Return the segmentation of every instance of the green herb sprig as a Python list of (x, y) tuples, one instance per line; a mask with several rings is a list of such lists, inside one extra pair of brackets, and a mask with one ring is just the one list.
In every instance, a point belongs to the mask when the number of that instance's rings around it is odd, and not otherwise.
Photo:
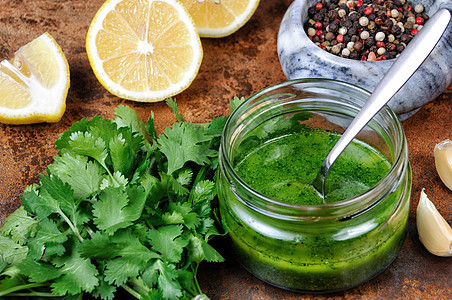
[[(190, 299), (203, 294), (195, 276), (201, 261), (220, 262), (224, 259), (209, 243), (212, 237), (225, 234), (218, 217), (216, 193), (215, 174), (218, 163), (218, 150), (221, 134), (227, 118), (219, 116), (208, 123), (200, 124), (185, 122), (173, 99), (167, 99), (167, 103), (176, 116), (177, 122), (158, 136), (155, 129), (153, 112), (145, 124), (134, 110), (126, 106), (119, 106), (115, 111), (116, 118), (112, 120), (96, 117), (75, 123), (55, 141), (58, 154), (40, 177), (39, 183), (27, 187), (23, 194), (22, 206), (8, 217), (0, 229), (0, 296), (14, 296), (59, 297), (67, 299), (80, 299), (85, 295), (103, 299), (113, 299), (117, 294), (126, 292), (138, 299)], [(232, 109), (244, 100), (236, 97), (231, 103)]]

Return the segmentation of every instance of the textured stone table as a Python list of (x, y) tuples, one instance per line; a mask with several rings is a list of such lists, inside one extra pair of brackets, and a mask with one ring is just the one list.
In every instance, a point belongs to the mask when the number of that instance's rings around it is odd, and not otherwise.
[[(67, 130), (71, 124), (81, 119), (101, 115), (111, 119), (115, 106), (126, 104), (137, 110), (143, 119), (147, 119), (151, 111), (155, 113), (157, 130), (161, 132), (176, 120), (165, 103), (144, 104), (122, 100), (110, 94), (99, 84), (90, 68), (84, 46), (86, 32), (91, 21), (103, 1), (99, 0), (88, 1), (0, 0), (0, 58), (10, 58), (16, 49), (46, 31), (53, 35), (64, 51), (70, 64), (71, 84), (67, 100), (67, 110), (60, 123), (20, 126), (0, 125), (0, 222), (20, 205), (20, 197), (26, 185), (38, 182), (38, 176), (52, 160), (55, 154), (54, 143), (60, 133)], [(429, 254), (419, 242), (415, 225), (415, 210), (421, 189), (425, 188), (428, 195), (448, 222), (452, 224), (452, 192), (442, 185), (434, 167), (433, 148), (436, 143), (447, 138), (452, 138), (452, 86), (433, 102), (425, 106), (414, 116), (403, 122), (410, 150), (410, 159), (413, 170), (413, 188), (408, 237), (399, 256), (387, 270), (369, 282), (349, 291), (330, 295), (304, 295), (281, 290), (261, 282), (242, 269), (227, 253), (222, 240), (217, 240), (216, 245), (228, 260), (222, 264), (203, 264), (199, 272), (199, 280), (202, 288), (211, 299), (378, 299), (452, 299), (452, 258), (440, 258)], [(291, 0), (261, 0), (260, 6), (248, 24), (232, 36), (220, 39), (203, 39), (204, 59), (198, 76), (188, 89), (176, 97), (181, 111), (188, 121), (203, 122), (217, 116), (229, 114), (229, 101), (234, 96), (248, 96), (269, 85), (285, 80), (276, 51), (276, 41), (279, 24)]]

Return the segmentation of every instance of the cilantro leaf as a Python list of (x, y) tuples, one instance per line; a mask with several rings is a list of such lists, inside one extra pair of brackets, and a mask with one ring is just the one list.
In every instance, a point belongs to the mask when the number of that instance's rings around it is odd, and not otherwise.
[(133, 234), (130, 230), (115, 233), (113, 237), (96, 231), (90, 240), (85, 240), (80, 246), (80, 251), (83, 257), (92, 257), (99, 258), (106, 263), (105, 280), (109, 283), (113, 283), (117, 285), (123, 284), (131, 277), (135, 277), (145, 268), (146, 264), (150, 259), (160, 257), (156, 253), (151, 251), (141, 243), (138, 237)]
[(143, 279), (147, 285), (147, 286), (152, 287), (158, 284), (158, 290), (161, 291), (164, 299), (179, 299), (182, 295), (182, 288), (178, 280), (178, 273), (173, 264), (170, 264), (159, 259), (158, 259), (145, 270), (142, 276)]
[(178, 111), (178, 107), (175, 99), (171, 98), (167, 98), (166, 101), (167, 104), (171, 109), (175, 115), (176, 117), (177, 122), (184, 122), (184, 118), (183, 117)]
[(93, 296), (97, 298), (105, 299), (110, 300), (114, 299), (114, 294), (117, 290), (116, 286), (110, 284), (106, 282), (104, 276), (98, 276), (98, 277), (100, 284), (96, 286), (92, 293)]
[(34, 260), (29, 257), (27, 257), (18, 264), (17, 266), (24, 275), (28, 276), (31, 282), (44, 282), (58, 278), (62, 273), (60, 269), (49, 263)]
[(196, 235), (190, 236), (189, 251), (190, 259), (195, 262), (199, 263), (203, 260), (210, 262), (221, 262), (225, 259), (210, 245), (203, 239)]
[(28, 246), (25, 245), (23, 246), (17, 243), (16, 243), (11, 239), (7, 237), (0, 235), (0, 258), (2, 258), (6, 263), (10, 264), (14, 264), (18, 263), (24, 259), (27, 255), (28, 251)]
[(176, 195), (183, 196), (188, 194), (189, 190), (185, 187), (176, 179), (174, 177), (163, 172), (160, 173), (161, 181), (161, 188), (167, 191), (173, 191)]
[(62, 255), (66, 250), (62, 244), (67, 240), (67, 234), (61, 232), (58, 228), (56, 223), (49, 219), (43, 219), (38, 225), (37, 232), (36, 236), (30, 239), (29, 245), (30, 251), (29, 256), (34, 260), (40, 260), (45, 252), (47, 256), (57, 255), (58, 256)]
[(207, 134), (214, 137), (220, 137), (222, 134), (223, 130), (228, 118), (226, 117), (219, 117), (212, 119), (212, 120), (207, 129)]
[(85, 198), (99, 190), (100, 185), (103, 179), (104, 170), (97, 164), (88, 160), (88, 157), (79, 155), (74, 153), (63, 153), (62, 157), (57, 155), (54, 159), (54, 163), (48, 166), (49, 172), (57, 176), (64, 182), (70, 185), (74, 192), (74, 196), (76, 199)]
[(56, 279), (51, 285), (52, 291), (57, 295), (63, 296), (67, 293), (73, 295), (80, 293), (83, 291), (90, 292), (99, 284), (99, 280), (97, 277), (99, 273), (95, 266), (91, 263), (89, 259), (83, 258), (81, 257), (77, 246), (71, 247), (71, 251), (63, 257), (58, 257), (52, 260), (52, 263), (59, 268), (62, 275)]
[(94, 159), (106, 170), (108, 170), (106, 163), (106, 161), (108, 154), (105, 141), (101, 137), (97, 138), (89, 132), (75, 132), (71, 134), (67, 149), (77, 154), (81, 155), (85, 155)]
[(127, 176), (133, 166), (133, 153), (131, 143), (131, 134), (127, 136), (122, 136), (124, 135), (120, 134), (110, 139), (109, 143), (110, 153), (111, 160), (113, 165), (113, 169)]
[(10, 235), (12, 240), (20, 245), (24, 245), (28, 236), (31, 231), (33, 226), (38, 222), (27, 214), (23, 206), (22, 206), (14, 212), (5, 219), (3, 225), (0, 229), (0, 233), (6, 236)]
[(105, 278), (106, 281), (118, 285), (125, 283), (129, 278), (133, 278), (138, 276), (140, 272), (144, 270), (148, 261), (151, 259), (159, 257), (156, 253), (150, 250), (141, 243), (138, 238), (130, 231), (124, 231), (111, 237), (111, 241), (115, 246), (111, 248), (117, 255), (112, 259), (107, 261), (106, 265)]
[(178, 225), (170, 225), (168, 226), (163, 226), (155, 230), (150, 230), (148, 233), (148, 237), (153, 248), (156, 252), (160, 253), (163, 258), (170, 262), (175, 263), (179, 262), (181, 260), (181, 256), (183, 249), (189, 242), (181, 237), (182, 231), (182, 226)]
[(0, 255), (0, 276), (2, 272), (6, 267), (7, 265), (7, 263)]
[(238, 98), (236, 95), (231, 101), (230, 105), (231, 107), (230, 112), (231, 110), (231, 113), (241, 104), (246, 101), (244, 97)]
[(78, 122), (75, 122), (70, 128), (70, 130), (66, 131), (60, 135), (59, 139), (55, 142), (56, 148), (56, 149), (60, 150), (58, 154), (62, 154), (61, 150), (62, 151), (63, 151), (69, 147), (69, 141), (71, 140), (71, 136), (73, 132), (81, 132), (83, 133), (88, 131), (88, 128), (89, 124), (95, 123), (101, 119), (101, 116), (97, 116), (92, 119), (93, 120), (82, 119)]
[(132, 222), (138, 219), (141, 215), (146, 199), (146, 194), (144, 188), (140, 187), (128, 187), (124, 189), (120, 187), (114, 188), (108, 187), (99, 194), (99, 199), (93, 206), (94, 223), (98, 226), (99, 229), (104, 230), (109, 234), (113, 234), (116, 230), (130, 226)]
[(129, 107), (124, 105), (119, 105), (115, 110), (115, 115), (118, 117), (113, 121), (120, 127), (131, 127), (132, 131), (138, 133), (143, 138), (145, 150), (152, 151), (153, 147), (152, 144), (153, 140), (149, 133), (146, 129), (146, 125), (142, 122), (138, 115), (136, 111)]
[(205, 129), (193, 125), (188, 123), (175, 123), (171, 129), (167, 128), (164, 133), (159, 136), (158, 141), (160, 151), (168, 158), (168, 169), (167, 173), (171, 174), (175, 171), (183, 167), (186, 162), (192, 161), (200, 165), (208, 163), (209, 161), (208, 157), (213, 156), (217, 153), (209, 148), (209, 142), (212, 138), (205, 133)]
[(192, 201), (195, 203), (203, 201), (209, 201), (213, 200), (216, 195), (216, 190), (214, 182), (208, 180), (204, 180), (197, 183), (194, 187), (192, 191)]

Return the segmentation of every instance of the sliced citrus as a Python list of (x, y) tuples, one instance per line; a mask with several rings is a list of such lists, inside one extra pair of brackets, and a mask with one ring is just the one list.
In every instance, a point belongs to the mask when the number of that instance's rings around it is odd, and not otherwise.
[(222, 37), (227, 36), (235, 32), (239, 29), (251, 18), (259, 4), (259, 0), (180, 0), (188, 10), (195, 22), (201, 37)]
[(0, 64), (0, 122), (10, 124), (27, 124), (43, 122), (58, 122), (64, 114), (66, 106), (66, 99), (70, 81), (69, 66), (64, 54), (58, 44), (50, 34), (45, 33), (17, 50), (14, 57), (11, 61), (3, 60)]
[(197, 75), (202, 59), (202, 51), (201, 42), (193, 21), (184, 7), (177, 0), (107, 0), (99, 10), (93, 20), (88, 31), (86, 43), (87, 52), (92, 69), (100, 82), (108, 91), (117, 96), (126, 99), (144, 102), (151, 102), (163, 100), (181, 92), (189, 86)]

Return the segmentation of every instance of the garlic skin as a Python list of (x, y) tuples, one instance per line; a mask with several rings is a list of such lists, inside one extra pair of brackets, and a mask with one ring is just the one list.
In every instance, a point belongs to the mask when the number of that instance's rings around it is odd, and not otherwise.
[(435, 165), (439, 176), (443, 182), (448, 188), (452, 190), (452, 141), (449, 139), (447, 139), (435, 145), (434, 151)]
[(417, 207), (416, 216), (417, 227), (419, 238), (427, 250), (434, 255), (447, 257), (452, 255), (452, 228), (441, 215), (431, 201), (427, 197), (423, 189), (421, 192), (419, 203)]

